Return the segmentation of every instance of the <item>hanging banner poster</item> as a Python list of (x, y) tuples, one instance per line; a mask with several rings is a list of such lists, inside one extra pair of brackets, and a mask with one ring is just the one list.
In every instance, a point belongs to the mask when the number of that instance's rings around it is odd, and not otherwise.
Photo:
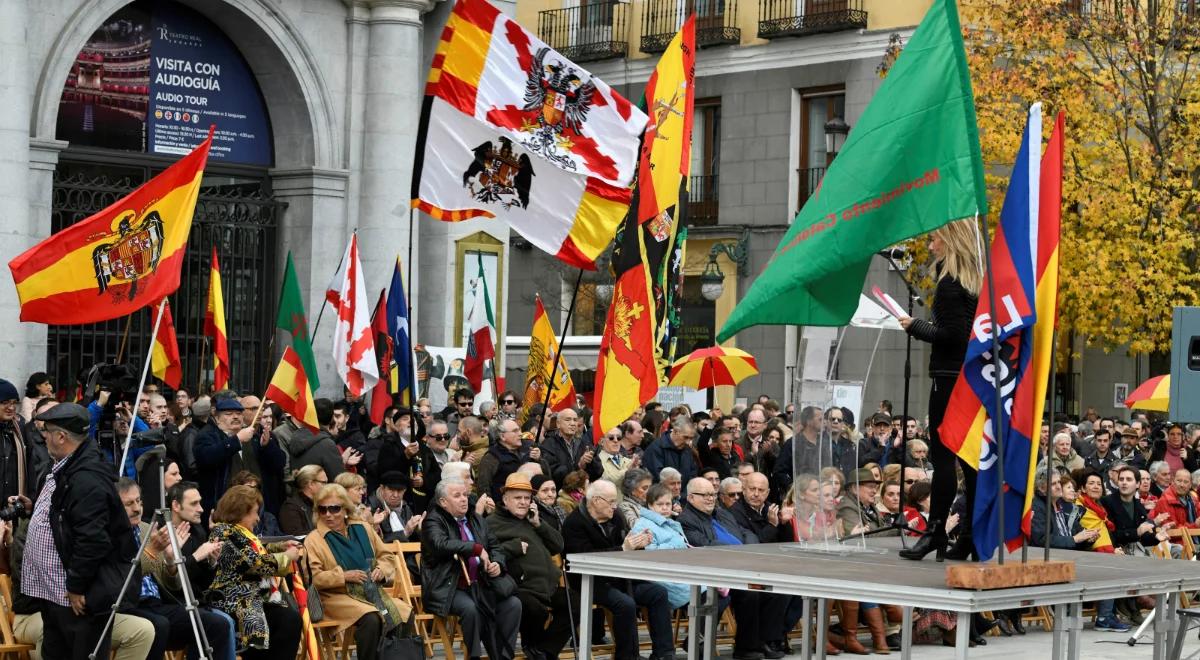
[(78, 54), (65, 83), (60, 105), (56, 136), (77, 145), (129, 150), (174, 156), (187, 154), (206, 137), (210, 125), (217, 126), (209, 160), (268, 166), (273, 164), (271, 129), (265, 105), (253, 75), (236, 47), (214, 24), (198, 13), (173, 3), (138, 3), (128, 5), (109, 18), (93, 35)]

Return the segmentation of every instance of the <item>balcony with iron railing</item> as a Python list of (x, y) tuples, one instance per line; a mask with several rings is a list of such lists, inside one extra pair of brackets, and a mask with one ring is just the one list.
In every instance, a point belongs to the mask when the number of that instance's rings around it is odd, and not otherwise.
[(797, 170), (799, 177), (799, 202), (798, 207), (802, 207), (812, 195), (816, 192), (819, 187), (827, 168), (823, 167), (818, 167), (814, 168), (801, 168)]
[(714, 226), (718, 224), (718, 175), (699, 175), (690, 177), (688, 196), (688, 214), (686, 222), (687, 226)]
[(629, 46), (626, 40), (628, 3), (610, 0), (601, 2), (591, 2), (579, 6), (539, 12), (538, 36), (566, 58), (576, 62), (586, 62), (626, 56)]
[(696, 25), (695, 34), (697, 47), (738, 44), (741, 39), (741, 31), (736, 22), (736, 0), (687, 0), (683, 2), (676, 0), (646, 0), (643, 4), (643, 17), (640, 50), (645, 53), (662, 53), (690, 13), (696, 13)]
[(867, 28), (868, 15), (864, 7), (865, 0), (759, 0), (759, 18), (758, 37), (768, 39)]

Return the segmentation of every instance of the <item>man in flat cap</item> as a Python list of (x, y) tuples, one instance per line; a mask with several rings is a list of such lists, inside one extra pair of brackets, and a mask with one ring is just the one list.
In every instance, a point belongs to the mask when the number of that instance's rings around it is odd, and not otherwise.
[[(108, 657), (110, 641), (108, 634), (100, 641), (110, 610), (121, 589), (127, 569), (138, 549), (122, 504), (116, 492), (114, 471), (93, 442), (88, 441), (89, 413), (84, 407), (73, 403), (64, 403), (46, 410), (35, 419), (44, 423), (45, 444), (54, 464), (39, 489), (28, 528), (21, 584), (23, 594), (40, 601), (43, 618), (42, 657), (84, 660), (99, 645), (98, 657)], [(27, 508), (32, 504), (22, 496), (18, 497)], [(132, 603), (136, 589), (126, 593)]]
[(225, 396), (213, 399), (213, 413), (208, 423), (197, 434), (193, 450), (196, 463), (196, 479), (198, 483), (204, 510), (213, 511), (217, 502), (228, 486), (230, 464), (242, 449), (242, 443), (248, 442), (254, 435), (253, 428), (244, 428), (243, 412), (244, 408), (237, 398)]

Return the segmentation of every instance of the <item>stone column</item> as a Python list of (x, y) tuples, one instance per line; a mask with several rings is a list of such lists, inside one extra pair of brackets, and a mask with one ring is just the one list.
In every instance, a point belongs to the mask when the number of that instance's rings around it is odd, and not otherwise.
[[(30, 200), (30, 147), (29, 140), (32, 89), (28, 55), (28, 2), (0, 2), (0, 61), (4, 62), (0, 83), (0, 98), (5, 99), (4, 111), (0, 113), (0, 218), (4, 219), (0, 226), (0, 262), (6, 263), (32, 245), (39, 235), (31, 217)], [(6, 358), (0, 376), (13, 382), (20, 388), (29, 372), (45, 370), (45, 327), (37, 324), (26, 324), (19, 321), (19, 302), (10, 278), (5, 274), (6, 284), (0, 287), (0, 353)]]
[[(314, 168), (272, 170), (272, 182), (276, 199), (289, 205), (279, 225), (279, 271), (281, 280), (287, 253), (291, 252), (304, 297), (310, 332), (313, 332), (324, 298), (326, 288), (345, 247), (341, 237), (334, 240), (325, 237), (341, 236), (345, 226), (346, 192), (349, 173), (344, 170), (329, 170)], [(321, 386), (317, 395), (336, 399), (341, 397), (341, 383), (333, 362), (331, 351), (335, 314), (327, 309), (321, 327), (314, 334), (314, 350)], [(280, 354), (286, 343), (284, 333), (277, 335), (276, 354)]]
[[(378, 291), (388, 285), (397, 253), (407, 262), (409, 243), (409, 206), (414, 148), (425, 76), (422, 52), (423, 15), (433, 7), (433, 0), (361, 0), (360, 6), (368, 7), (367, 27), (368, 37), (363, 104), (361, 180), (359, 191), (357, 220), (350, 223), (358, 228), (360, 255), (370, 300), (374, 301)], [(414, 262), (419, 252), (414, 250)], [(415, 273), (419, 263), (413, 263)]]

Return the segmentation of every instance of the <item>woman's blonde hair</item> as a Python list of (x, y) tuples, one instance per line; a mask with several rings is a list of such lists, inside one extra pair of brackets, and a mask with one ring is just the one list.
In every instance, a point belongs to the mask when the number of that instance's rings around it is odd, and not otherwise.
[(980, 262), (980, 250), (982, 243), (975, 220), (971, 219), (964, 219), (947, 224), (933, 231), (934, 236), (941, 239), (945, 247), (944, 255), (938, 265), (938, 277), (947, 275), (957, 280), (969, 293), (978, 296), (981, 290), (983, 277)]
[(365, 488), (366, 484), (365, 478), (358, 474), (349, 472), (344, 472), (335, 477), (335, 483), (341, 486), (348, 491), (349, 489), (357, 487)]
[(343, 507), (343, 511), (348, 517), (347, 522), (362, 522), (357, 505), (352, 502), (346, 489), (336, 483), (332, 483), (322, 487), (313, 501), (313, 523), (315, 527), (319, 521), (320, 517), (318, 510), (318, 506), (325, 500), (331, 497), (337, 498)]

